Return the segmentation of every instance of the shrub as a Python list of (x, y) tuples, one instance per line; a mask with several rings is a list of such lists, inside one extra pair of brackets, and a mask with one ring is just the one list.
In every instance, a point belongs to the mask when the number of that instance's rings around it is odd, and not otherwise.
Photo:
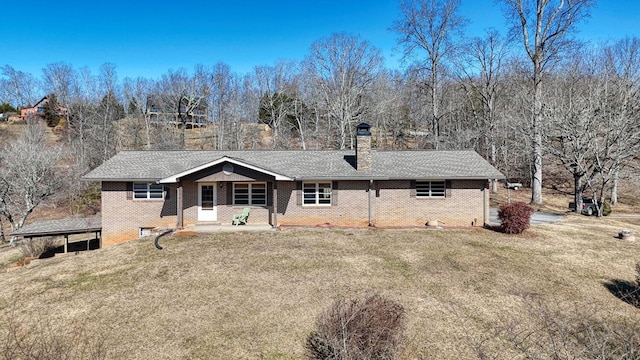
[[(507, 358), (530, 359), (592, 359), (611, 360), (640, 359), (640, 326), (633, 316), (616, 316), (604, 310), (601, 303), (575, 303), (571, 301), (558, 301), (536, 297), (524, 299), (525, 313), (506, 313), (501, 322), (488, 324), (483, 336), (477, 340), (473, 339), (470, 344), (479, 359), (498, 359)], [(504, 353), (512, 355), (505, 358)]]
[(533, 215), (534, 209), (528, 205), (522, 202), (515, 202), (513, 203), (500, 205), (498, 212), (498, 216), (501, 222), (501, 227), (504, 232), (508, 234), (520, 234), (529, 227), (532, 213)]
[(637, 288), (640, 288), (640, 263), (636, 263), (635, 267), (636, 275), (636, 284)]
[(20, 244), (20, 249), (23, 256), (28, 257), (37, 258), (50, 249), (54, 248), (56, 243), (55, 239), (52, 237), (42, 237), (36, 238), (24, 239)]
[(0, 360), (32, 359), (37, 360), (97, 360), (106, 359), (108, 347), (103, 337), (97, 336), (93, 333), (82, 323), (73, 323), (63, 327), (55, 325), (50, 318), (42, 316), (34, 316), (33, 312), (28, 317), (20, 316), (16, 311), (12, 312), (0, 318)]
[(602, 206), (602, 214), (603, 216), (607, 216), (611, 214), (612, 211), (611, 206), (609, 202), (605, 201)]
[(319, 316), (317, 320), (317, 330), (312, 332), (307, 338), (305, 346), (309, 359), (334, 359), (338, 360), (355, 359), (397, 359), (401, 348), (404, 331), (405, 313), (404, 307), (399, 303), (380, 295), (372, 295), (367, 297), (348, 301), (342, 298), (336, 300), (330, 308)]

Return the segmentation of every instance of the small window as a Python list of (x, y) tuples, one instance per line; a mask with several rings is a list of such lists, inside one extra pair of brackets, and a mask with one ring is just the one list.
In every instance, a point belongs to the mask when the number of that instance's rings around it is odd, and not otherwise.
[(445, 197), (446, 191), (445, 181), (416, 181), (416, 197), (419, 198)]
[(139, 229), (139, 237), (141, 238), (151, 236), (153, 233), (153, 229), (155, 228), (149, 227), (142, 227), (140, 228)]
[(233, 201), (234, 205), (245, 205), (266, 206), (267, 200), (266, 183), (233, 183)]
[(133, 183), (133, 199), (150, 200), (160, 200), (164, 198), (164, 185), (160, 184), (150, 183)]
[(332, 188), (330, 182), (319, 182), (317, 183), (303, 183), (303, 205), (331, 206), (331, 202)]

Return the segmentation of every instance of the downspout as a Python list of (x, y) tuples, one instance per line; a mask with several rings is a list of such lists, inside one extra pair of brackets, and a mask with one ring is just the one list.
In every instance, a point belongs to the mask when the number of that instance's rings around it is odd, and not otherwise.
[(163, 248), (158, 242), (160, 238), (164, 236), (173, 232), (175, 230), (171, 229), (167, 229), (169, 230), (166, 230), (156, 236), (154, 241), (154, 245), (158, 250), (162, 250)]
[(372, 208), (371, 191), (373, 187), (373, 180), (369, 180), (368, 197), (368, 225), (369, 227), (373, 227), (372, 218)]
[(487, 205), (486, 186), (482, 188), (483, 197), (483, 227), (486, 227), (487, 225), (487, 218), (486, 220), (487, 214), (487, 210), (488, 212)]
[(176, 194), (176, 215), (177, 220), (176, 225), (176, 229), (183, 229), (184, 225), (183, 204), (183, 188), (182, 183), (180, 179), (177, 179)]
[(278, 207), (277, 205), (278, 201), (277, 180), (274, 179), (273, 184), (272, 203), (273, 213), (272, 228), (278, 229), (278, 219), (277, 217)]

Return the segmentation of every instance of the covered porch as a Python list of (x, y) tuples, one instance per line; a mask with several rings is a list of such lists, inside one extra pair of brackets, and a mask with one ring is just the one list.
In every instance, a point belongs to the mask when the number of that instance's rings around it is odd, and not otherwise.
[(175, 200), (176, 229), (184, 229), (188, 227), (191, 231), (196, 225), (198, 230), (192, 231), (223, 231), (230, 226), (233, 216), (248, 208), (250, 213), (247, 224), (239, 226), (248, 230), (255, 228), (263, 230), (267, 227), (276, 227), (278, 223), (277, 217), (278, 211), (278, 181), (283, 180), (293, 181), (293, 179), (264, 169), (260, 167), (230, 158), (225, 157), (215, 161), (159, 181), (160, 184), (170, 184), (175, 187)]

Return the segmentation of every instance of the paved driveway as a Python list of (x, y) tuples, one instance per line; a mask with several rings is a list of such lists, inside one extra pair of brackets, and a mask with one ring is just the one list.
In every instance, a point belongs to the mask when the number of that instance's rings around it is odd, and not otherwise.
[[(556, 222), (563, 218), (563, 215), (556, 214), (552, 213), (540, 212), (535, 212), (531, 217), (530, 225), (548, 224)], [(490, 208), (490, 222), (495, 224), (499, 224), (500, 222), (497, 215), (497, 208)]]

